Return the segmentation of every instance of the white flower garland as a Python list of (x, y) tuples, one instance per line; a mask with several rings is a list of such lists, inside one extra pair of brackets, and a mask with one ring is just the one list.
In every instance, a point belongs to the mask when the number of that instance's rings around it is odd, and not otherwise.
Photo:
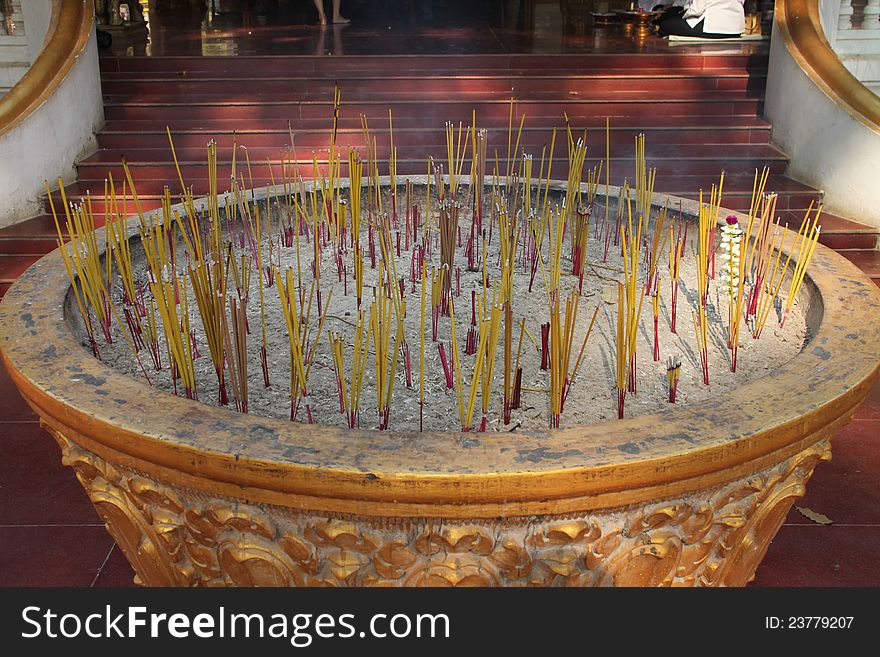
[(719, 256), (722, 262), (722, 266), (719, 275), (719, 285), (723, 288), (727, 288), (730, 292), (738, 283), (740, 261), (740, 244), (742, 237), (742, 231), (735, 216), (727, 216), (727, 223), (721, 228), (721, 240), (719, 248)]

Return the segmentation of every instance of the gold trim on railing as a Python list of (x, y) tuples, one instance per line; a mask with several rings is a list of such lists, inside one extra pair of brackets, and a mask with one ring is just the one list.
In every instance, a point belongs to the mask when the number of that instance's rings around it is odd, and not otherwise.
[(51, 17), (44, 46), (37, 58), (23, 77), (0, 101), (0, 136), (4, 135), (42, 106), (48, 98), (52, 96), (84, 49), (90, 36), (94, 17), (93, 0), (53, 0)]
[(776, 19), (780, 34), (790, 54), (809, 77), (839, 106), (856, 119), (875, 131), (880, 132), (880, 99), (848, 71), (831, 47), (821, 26), (818, 0), (776, 0)]

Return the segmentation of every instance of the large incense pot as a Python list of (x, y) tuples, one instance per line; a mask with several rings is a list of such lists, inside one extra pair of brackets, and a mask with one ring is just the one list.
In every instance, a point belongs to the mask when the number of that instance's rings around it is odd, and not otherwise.
[[(802, 351), (785, 365), (721, 398), (652, 415), (536, 435), (353, 431), (247, 416), (171, 396), (108, 368), (81, 346), (64, 318), (71, 316), (68, 278), (58, 251), (44, 257), (20, 278), (0, 305), (0, 342), (4, 362), (21, 392), (51, 433), (143, 585), (744, 585), (752, 578), (772, 539), (818, 463), (831, 458), (830, 436), (848, 420), (880, 375), (880, 291), (851, 264), (828, 248), (817, 247), (800, 294), (812, 336)], [(684, 212), (693, 215), (697, 205), (684, 201)]]

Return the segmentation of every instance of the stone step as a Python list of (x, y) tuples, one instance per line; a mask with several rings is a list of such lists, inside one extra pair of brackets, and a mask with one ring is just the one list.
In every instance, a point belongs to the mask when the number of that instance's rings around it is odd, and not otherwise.
[[(770, 144), (735, 143), (722, 146), (705, 142), (678, 144), (674, 149), (665, 144), (646, 143), (646, 156), (649, 166), (661, 168), (664, 161), (702, 160), (719, 162), (719, 173), (726, 168), (723, 163), (762, 160), (771, 166), (786, 162), (786, 155)], [(105, 164), (119, 164), (123, 158), (131, 165), (144, 164), (173, 164), (172, 154), (166, 138), (165, 143), (155, 148), (128, 148), (123, 151), (115, 148), (102, 148), (79, 162), (79, 167)], [(427, 162), (429, 156), (440, 162), (447, 161), (447, 143), (432, 139), (425, 143), (413, 143), (395, 138), (394, 146), (398, 162), (410, 160)], [(204, 166), (207, 155), (207, 143), (204, 139), (198, 140), (185, 139), (185, 144), (175, 142), (176, 159), (182, 164)], [(279, 140), (268, 146), (249, 145), (241, 139), (238, 144), (246, 146), (252, 165), (265, 164), (268, 160), (278, 165), (284, 155), (284, 147), (289, 140)], [(300, 165), (310, 164), (315, 156), (319, 163), (326, 162), (329, 140), (305, 140), (296, 143)], [(552, 133), (547, 132), (536, 135), (527, 135), (528, 139), (521, 140), (520, 147), (538, 158), (543, 145), (550, 145)], [(633, 167), (634, 147), (631, 142), (627, 148), (621, 146), (611, 152), (612, 174), (616, 165)], [(374, 154), (381, 163), (391, 157), (391, 141), (376, 139)], [(557, 134), (554, 164), (562, 165), (566, 162), (564, 134)], [(233, 157), (231, 137), (217, 151), (218, 163), (231, 163)], [(596, 143), (594, 149), (586, 154), (589, 161), (605, 160), (604, 144)], [(489, 141), (489, 152), (499, 149), (499, 157), (506, 157), (506, 134), (503, 141), (495, 139)], [(351, 135), (351, 141), (338, 141), (341, 148), (350, 145), (363, 150), (366, 143), (360, 135)], [(240, 161), (245, 155), (240, 151), (235, 157)], [(469, 150), (464, 156), (467, 161), (470, 155)], [(669, 175), (673, 172), (668, 170), (662, 173)], [(462, 142), (467, 134), (462, 131)]]
[(40, 255), (29, 254), (25, 255), (15, 254), (0, 254), (0, 284), (10, 284), (16, 280), (29, 266), (39, 259)]
[(139, 75), (143, 73), (164, 72), (175, 75), (179, 72), (187, 76), (203, 73), (256, 76), (288, 75), (292, 70), (301, 75), (360, 75), (397, 74), (404, 71), (443, 73), (457, 73), (476, 70), (502, 72), (508, 71), (565, 70), (578, 73), (624, 69), (660, 71), (685, 70), (694, 72), (719, 69), (760, 72), (766, 72), (768, 61), (767, 53), (741, 53), (735, 54), (687, 51), (671, 53), (596, 53), (536, 54), (432, 55), (428, 58), (422, 55), (316, 56), (266, 56), (204, 57), (200, 56), (130, 57), (103, 56), (100, 63), (102, 72), (118, 72)]
[(56, 248), (57, 244), (57, 240), (54, 235), (48, 236), (8, 237), (0, 235), (0, 254), (9, 255), (32, 255), (41, 256), (50, 252)]
[(874, 279), (880, 279), (880, 251), (873, 249), (847, 249), (838, 251), (842, 255), (848, 259), (861, 269), (866, 275)]
[[(614, 127), (611, 131), (611, 145), (614, 152), (632, 152), (635, 136), (645, 134), (647, 143), (672, 149), (685, 145), (716, 144), (723, 148), (729, 144), (768, 144), (770, 139), (770, 127), (735, 126), (731, 121), (731, 125), (711, 126), (702, 125), (683, 128), (630, 128)], [(231, 148), (234, 140), (237, 145), (252, 148), (281, 149), (291, 141), (288, 130), (282, 121), (274, 121), (276, 129), (260, 131), (212, 130), (181, 130), (176, 122), (172, 135), (175, 148), (204, 149), (209, 140), (214, 140), (220, 150)], [(167, 149), (170, 153), (168, 136), (164, 128), (160, 131), (138, 131), (129, 129), (124, 131), (101, 130), (97, 136), (100, 148), (127, 153), (131, 149)], [(421, 146), (427, 151), (438, 146), (445, 150), (445, 132), (442, 126), (419, 128), (401, 128), (395, 124), (393, 134), (395, 142)], [(330, 140), (330, 129), (294, 130), (294, 142), (299, 150), (325, 149)], [(535, 153), (540, 153), (541, 146), (549, 143), (552, 137), (552, 127), (545, 126), (540, 128), (524, 128), (520, 142), (520, 147)], [(581, 137), (585, 129), (588, 149), (605, 151), (605, 127), (588, 129), (579, 123), (572, 126), (573, 132)], [(363, 154), (365, 141), (362, 128), (337, 130), (337, 143), (344, 147), (358, 148)], [(502, 129), (488, 130), (489, 151), (495, 148), (507, 153), (507, 126)], [(371, 127), (370, 133), (379, 142), (389, 142), (390, 136), (387, 127), (378, 130)], [(557, 125), (557, 140), (565, 134), (565, 125)]]
[(15, 64), (29, 62), (29, 54), (26, 41), (23, 36), (20, 41), (14, 43), (0, 44), (0, 63), (10, 63)]
[[(259, 134), (265, 133), (288, 134), (288, 120), (251, 117), (232, 119), (217, 118), (206, 120), (184, 119), (174, 115), (173, 119), (107, 120), (99, 134), (166, 134), (166, 126), (173, 125), (173, 133), (212, 134), (218, 133)], [(697, 121), (685, 116), (656, 115), (649, 120), (641, 117), (617, 117), (609, 123), (612, 135), (618, 131), (695, 131), (703, 134), (732, 129), (753, 129), (770, 130), (770, 124), (758, 116), (743, 116), (721, 117)], [(563, 114), (543, 119), (539, 125), (532, 125), (530, 116), (518, 111), (518, 104), (514, 109), (514, 120), (518, 123), (522, 115), (526, 117), (524, 131), (548, 131), (555, 127), (564, 129), (566, 124)], [(291, 120), (290, 128), (298, 132), (327, 132), (330, 126), (327, 117)], [(413, 134), (422, 131), (430, 131), (432, 127), (419, 117), (404, 117), (394, 116), (393, 131), (406, 130)], [(572, 129), (604, 132), (606, 124), (605, 115), (582, 115)], [(361, 117), (348, 116), (342, 111), (337, 124), (339, 132), (362, 133)], [(507, 121), (486, 126), (482, 116), (477, 114), (477, 124), (492, 131), (507, 131)], [(387, 134), (389, 129), (387, 121), (370, 124), (370, 131), (378, 135)], [(434, 128), (442, 132), (445, 127), (442, 123)]]
[[(529, 87), (504, 83), (476, 85), (461, 90), (442, 85), (422, 88), (417, 85), (403, 85), (397, 90), (368, 90), (346, 95), (342, 107), (349, 110), (353, 106), (383, 104), (386, 109), (399, 104), (420, 105), (439, 102), (444, 103), (454, 96), (455, 102), (481, 105), (488, 102), (509, 104), (511, 97), (518, 103), (530, 102), (561, 103), (577, 102), (588, 103), (608, 103), (633, 101), (670, 103), (677, 102), (709, 102), (759, 99), (763, 97), (763, 86), (746, 78), (733, 78), (715, 81), (712, 88), (704, 92), (699, 82), (686, 77), (667, 87), (652, 86), (636, 89), (624, 82), (568, 84), (563, 88)], [(122, 94), (104, 93), (104, 102), (109, 106), (122, 104), (134, 106), (176, 104), (181, 110), (185, 106), (223, 105), (233, 103), (240, 106), (252, 106), (256, 104), (283, 105), (327, 104), (332, 107), (333, 89), (316, 86), (315, 90), (298, 90), (296, 85), (290, 85), (288, 89), (283, 85), (274, 85), (268, 90), (242, 88), (239, 92), (219, 91), (207, 86), (191, 91), (188, 84), (166, 90), (154, 89), (149, 92)]]
[(189, 101), (228, 100), (285, 100), (294, 97), (300, 100), (331, 100), (337, 84), (344, 103), (373, 97), (392, 100), (422, 99), (453, 94), (458, 98), (516, 97), (522, 99), (555, 98), (576, 96), (580, 98), (601, 98), (608, 94), (629, 92), (670, 98), (710, 95), (717, 92), (740, 91), (762, 95), (766, 84), (766, 77), (741, 73), (735, 74), (642, 73), (625, 75), (536, 75), (532, 76), (472, 75), (441, 76), (431, 75), (361, 78), (326, 78), (318, 79), (285, 77), (257, 78), (246, 77), (149, 79), (102, 80), (102, 90), (106, 100), (113, 102)]
[(12, 88), (25, 74), (31, 65), (26, 62), (0, 62), (0, 88)]
[(27, 39), (23, 29), (23, 25), (20, 16), (16, 21), (16, 33), (13, 35), (9, 35), (4, 33), (0, 34), (0, 58), (10, 49), (17, 49), (23, 46), (26, 48)]
[(542, 79), (559, 81), (597, 79), (671, 79), (685, 77), (705, 78), (766, 77), (767, 67), (746, 66), (720, 67), (655, 66), (651, 65), (588, 67), (570, 66), (568, 60), (561, 60), (553, 66), (541, 67), (501, 67), (483, 66), (479, 58), (473, 67), (435, 67), (437, 59), (423, 59), (408, 67), (374, 68), (371, 62), (360, 61), (358, 66), (339, 70), (310, 70), (293, 65), (285, 69), (265, 70), (256, 65), (240, 71), (226, 66), (194, 71), (176, 70), (101, 71), (102, 82), (119, 86), (134, 85), (197, 83), (209, 82), (224, 83), (230, 80), (239, 80), (256, 87), (267, 82), (292, 81), (304, 81), (316, 83), (337, 83), (343, 90), (347, 83), (366, 84), (382, 81), (393, 83), (404, 80), (431, 81), (480, 79), (485, 80), (507, 79), (524, 81)]
[[(623, 93), (602, 99), (560, 98), (540, 101), (522, 100), (516, 103), (518, 113), (525, 114), (530, 121), (550, 117), (556, 119), (566, 113), (573, 120), (585, 117), (641, 117), (649, 120), (657, 115), (702, 117), (755, 116), (760, 114), (763, 100), (740, 92), (726, 92), (704, 97), (675, 99), (645, 97), (635, 93)], [(153, 102), (105, 102), (105, 116), (106, 120), (154, 120), (156, 116), (173, 115), (175, 119), (208, 121), (217, 120), (246, 120), (254, 117), (283, 120), (323, 119), (328, 122), (334, 109), (331, 102), (299, 102), (289, 101), (251, 102), (246, 101), (173, 103)], [(348, 118), (357, 118), (363, 115), (372, 123), (385, 122), (390, 108), (395, 118), (417, 118), (426, 122), (469, 122), (475, 110), (483, 124), (507, 124), (511, 101), (506, 97), (489, 100), (434, 99), (428, 102), (376, 100), (346, 103), (341, 110)]]
[(858, 56), (865, 55), (874, 56), (880, 53), (880, 40), (874, 39), (839, 39), (835, 42), (834, 51), (842, 58), (845, 56)]

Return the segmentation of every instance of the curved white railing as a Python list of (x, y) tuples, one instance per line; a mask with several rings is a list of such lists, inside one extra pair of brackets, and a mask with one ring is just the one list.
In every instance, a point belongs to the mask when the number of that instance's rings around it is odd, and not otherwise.
[(765, 115), (773, 124), (773, 141), (790, 156), (789, 175), (824, 191), (826, 210), (880, 228), (880, 99), (852, 75), (834, 51), (821, 23), (834, 21), (834, 11), (821, 12), (825, 0), (777, 0), (765, 102)]
[(94, 22), (94, 0), (26, 0), (35, 6), (43, 5), (44, 14), (49, 16), (47, 32), (39, 54), (24, 75), (10, 91), (0, 99), (0, 227), (40, 212), (43, 180), (74, 180), (76, 159), (95, 147), (95, 131), (104, 122)]

